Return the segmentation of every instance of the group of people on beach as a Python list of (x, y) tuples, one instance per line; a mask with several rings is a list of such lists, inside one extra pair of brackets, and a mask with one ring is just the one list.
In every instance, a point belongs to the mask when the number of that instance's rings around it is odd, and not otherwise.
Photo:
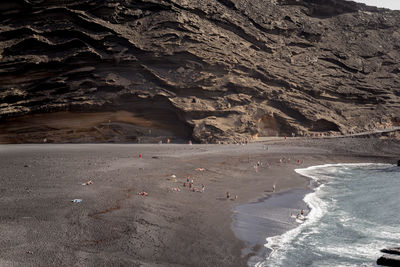
[(203, 184), (201, 185), (201, 189), (198, 189), (200, 188), (194, 186), (194, 180), (189, 178), (189, 175), (188, 177), (187, 175), (186, 180), (183, 184), (183, 187), (188, 187), (190, 191), (195, 192), (199, 192), (203, 193), (205, 190), (205, 185)]
[[(229, 199), (230, 199), (230, 193), (228, 190), (226, 193), (226, 198)], [(231, 200), (237, 200), (238, 198), (238, 197), (236, 194), (235, 197)]]
[[(205, 191), (205, 185), (203, 184), (201, 184), (201, 189), (198, 187), (194, 186), (194, 179), (190, 179), (190, 177), (186, 175), (186, 179), (183, 183), (183, 187), (187, 188), (192, 192), (197, 192), (204, 193)], [(228, 190), (226, 193), (226, 199), (236, 200), (238, 199), (238, 195), (236, 195), (232, 198), (231, 199), (231, 194)], [(172, 189), (174, 191), (178, 191), (178, 192), (182, 191), (177, 187)], [(174, 175), (172, 175), (173, 178), (177, 177)], [(176, 181), (176, 179), (173, 180)]]
[[(267, 168), (271, 167), (270, 166), (269, 162), (267, 160), (264, 165), (261, 161), (256, 161), (258, 162), (254, 164), (253, 167), (257, 173), (258, 172), (259, 168), (263, 166), (265, 166)], [(250, 162), (250, 158), (248, 161)]]
[[(283, 156), (283, 157), (280, 158), (279, 161), (280, 164), (284, 163), (288, 163), (292, 160), (291, 159), (290, 157), (287, 158)], [(297, 164), (302, 165), (304, 162), (304, 160), (302, 160), (298, 159), (297, 162)]]
[[(255, 172), (258, 172), (260, 167), (265, 166), (267, 168), (271, 167), (270, 166), (270, 164), (267, 160), (264, 165), (261, 161), (257, 161), (253, 166)], [(287, 158), (283, 156), (283, 157), (280, 158), (279, 161), (280, 164), (284, 163), (288, 163), (292, 160), (291, 159), (290, 157)], [(297, 159), (297, 164), (299, 165), (303, 165), (304, 161), (304, 160)], [(250, 156), (248, 159), (248, 162), (250, 162)]]
[[(198, 189), (200, 188), (194, 186), (194, 179), (190, 179), (190, 177), (188, 176), (186, 176), (186, 180), (184, 181), (183, 186), (184, 187), (189, 189), (189, 191), (195, 192), (199, 192), (204, 193), (205, 191), (205, 185), (203, 184), (201, 184), (201, 189)], [(238, 195), (236, 195), (232, 198), (231, 199), (231, 194), (228, 190), (226, 193), (226, 199), (236, 200), (238, 199)], [(178, 188), (174, 188), (173, 191), (181, 191), (180, 190), (180, 189), (178, 190), (179, 186)], [(173, 175), (174, 177), (176, 176), (174, 175)]]

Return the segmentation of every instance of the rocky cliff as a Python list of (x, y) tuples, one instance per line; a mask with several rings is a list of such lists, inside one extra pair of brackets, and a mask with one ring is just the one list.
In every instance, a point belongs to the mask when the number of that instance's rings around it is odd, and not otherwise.
[(137, 141), (147, 136), (176, 138), (182, 140), (191, 138), (200, 142), (214, 142), (218, 140), (238, 140), (260, 136), (324, 134), (330, 135), (357, 132), (400, 124), (400, 12), (374, 8), (348, 1), (336, 0), (145, 0), (76, 1), (58, 0), (7, 0), (0, 2), (0, 142), (16, 142), (59, 141)]

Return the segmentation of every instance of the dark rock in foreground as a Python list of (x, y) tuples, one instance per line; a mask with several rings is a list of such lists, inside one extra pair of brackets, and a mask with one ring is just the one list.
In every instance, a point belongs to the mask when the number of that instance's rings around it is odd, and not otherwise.
[(400, 255), (400, 247), (396, 248), (392, 248), (382, 249), (381, 252), (389, 254)]
[(400, 256), (396, 255), (392, 255), (391, 254), (387, 255), (384, 255), (380, 257), (377, 261), (377, 263), (378, 265), (387, 266), (397, 267), (400, 266)]
[[(209, 0), (189, 1), (177, 0), (107, 1), (85, 0), (73, 1), (57, 0), (41, 1), (5, 0), (0, 5), (0, 123), (4, 126), (0, 131), (0, 142), (13, 142), (62, 141), (62, 138), (90, 142), (95, 134), (101, 140), (136, 140), (156, 128), (168, 137), (174, 134), (182, 139), (191, 138), (201, 142), (281, 135), (312, 135), (350, 133), (400, 125), (400, 12), (374, 8), (343, 0), (312, 1), (308, 0), (267, 0), (263, 1), (243, 0)], [(32, 114), (57, 112), (129, 112), (129, 117), (112, 121), (112, 114), (95, 123), (81, 118), (79, 129), (59, 124), (35, 124), (39, 119)]]
[(388, 254), (382, 256), (377, 260), (377, 264), (379, 265), (386, 266), (400, 266), (400, 247), (396, 247), (398, 248), (390, 248), (382, 249), (381, 252), (386, 253)]

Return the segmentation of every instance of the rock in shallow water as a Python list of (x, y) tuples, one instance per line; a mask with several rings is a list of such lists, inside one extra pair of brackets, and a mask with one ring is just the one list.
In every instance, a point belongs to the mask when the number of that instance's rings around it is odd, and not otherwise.
[(396, 255), (392, 255), (391, 254), (387, 255), (384, 255), (380, 257), (377, 261), (378, 266), (379, 265), (386, 266), (399, 267), (400, 265), (400, 256)]
[[(400, 247), (396, 248), (391, 248), (383, 249), (380, 251), (384, 253), (391, 254), (400, 255)], [(400, 164), (400, 161), (399, 162)]]

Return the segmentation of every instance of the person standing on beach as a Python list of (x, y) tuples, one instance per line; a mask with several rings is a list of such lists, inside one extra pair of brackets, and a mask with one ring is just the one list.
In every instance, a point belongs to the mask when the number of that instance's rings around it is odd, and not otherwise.
[(230, 192), (226, 192), (226, 196), (228, 200), (230, 197)]
[(273, 188), (272, 192), (275, 192), (276, 186), (277, 185), (273, 184)]

